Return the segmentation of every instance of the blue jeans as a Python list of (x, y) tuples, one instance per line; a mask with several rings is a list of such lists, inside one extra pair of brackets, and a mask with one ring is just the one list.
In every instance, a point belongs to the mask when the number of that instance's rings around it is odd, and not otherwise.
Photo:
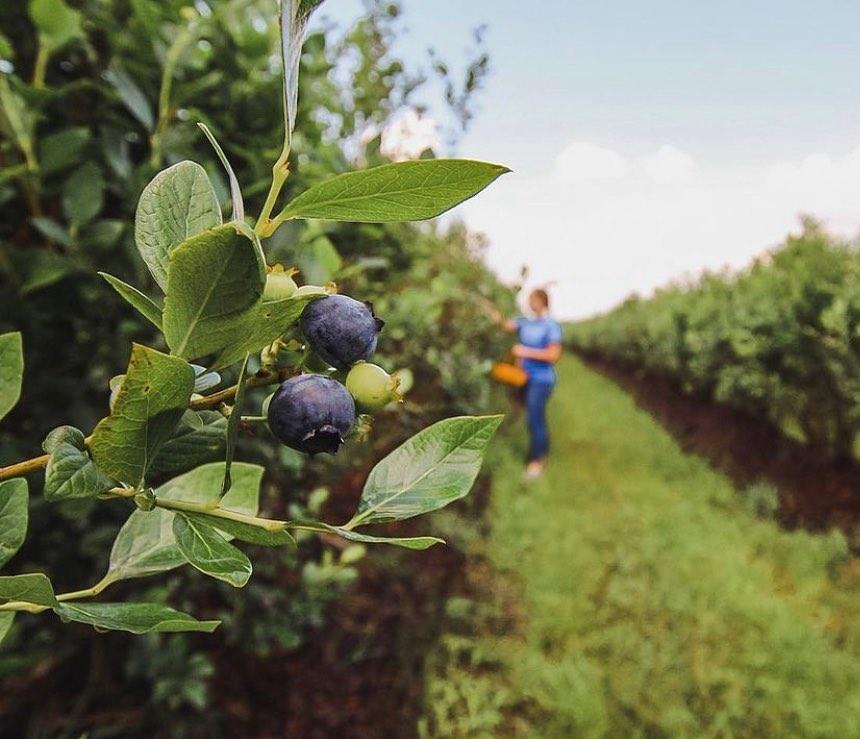
[(528, 381), (525, 390), (525, 401), (527, 416), (527, 423), (530, 436), (530, 443), (528, 457), (529, 462), (542, 459), (547, 456), (549, 449), (549, 437), (546, 419), (546, 405), (554, 387), (554, 383)]

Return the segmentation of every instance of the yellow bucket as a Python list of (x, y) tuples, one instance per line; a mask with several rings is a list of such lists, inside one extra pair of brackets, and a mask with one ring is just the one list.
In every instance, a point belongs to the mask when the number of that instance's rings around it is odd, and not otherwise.
[(520, 366), (505, 362), (497, 362), (492, 368), (490, 374), (491, 378), (500, 383), (514, 387), (520, 388), (526, 385), (528, 380), (527, 374)]

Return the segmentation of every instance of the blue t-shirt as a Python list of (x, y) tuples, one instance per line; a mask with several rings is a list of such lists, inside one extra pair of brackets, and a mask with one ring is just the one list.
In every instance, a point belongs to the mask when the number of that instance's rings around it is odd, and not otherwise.
[[(517, 321), (519, 343), (529, 348), (544, 349), (553, 344), (562, 342), (562, 330), (560, 324), (550, 317), (534, 318), (520, 317)], [(522, 366), (531, 382), (555, 383), (556, 375), (552, 363), (533, 359), (522, 359)]]

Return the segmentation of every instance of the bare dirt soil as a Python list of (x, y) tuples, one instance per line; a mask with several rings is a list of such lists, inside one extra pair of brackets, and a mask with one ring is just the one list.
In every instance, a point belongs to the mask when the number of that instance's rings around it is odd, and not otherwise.
[(767, 423), (704, 397), (685, 394), (673, 381), (600, 357), (581, 357), (588, 365), (611, 379), (631, 394), (638, 406), (649, 412), (662, 423), (679, 442), (684, 451), (703, 457), (742, 488), (755, 483), (766, 482), (777, 488), (780, 498), (779, 520), (786, 527), (822, 530), (838, 527), (848, 535), (855, 548), (860, 544), (860, 467), (854, 460), (830, 460), (824, 451), (788, 439)]

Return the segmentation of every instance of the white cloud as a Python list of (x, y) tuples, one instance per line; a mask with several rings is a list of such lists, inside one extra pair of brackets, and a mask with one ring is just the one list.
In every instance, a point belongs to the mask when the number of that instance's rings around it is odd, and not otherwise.
[(663, 145), (655, 152), (640, 158), (639, 163), (645, 174), (653, 181), (658, 184), (670, 184), (689, 181), (693, 175), (696, 167), (692, 157), (676, 147), (669, 145)]
[(630, 166), (627, 160), (617, 152), (588, 142), (573, 142), (564, 149), (557, 157), (555, 163), (555, 172), (557, 177), (563, 181), (576, 183), (593, 182), (602, 182), (622, 179), (628, 176), (630, 172)]
[(463, 207), (469, 225), (487, 233), (492, 241), (487, 260), (504, 279), (515, 280), (523, 263), (529, 264), (533, 283), (557, 282), (554, 292), (556, 313), (562, 317), (579, 317), (607, 309), (634, 291), (645, 294), (672, 279), (707, 269), (739, 268), (798, 228), (797, 215), (809, 212), (838, 232), (853, 235), (860, 227), (860, 148), (842, 155), (814, 153), (794, 161), (764, 163), (753, 166), (729, 166), (722, 163), (698, 162), (674, 147), (663, 146), (644, 156), (629, 155), (580, 141), (566, 147), (556, 160), (554, 170), (536, 178), (509, 174)]

